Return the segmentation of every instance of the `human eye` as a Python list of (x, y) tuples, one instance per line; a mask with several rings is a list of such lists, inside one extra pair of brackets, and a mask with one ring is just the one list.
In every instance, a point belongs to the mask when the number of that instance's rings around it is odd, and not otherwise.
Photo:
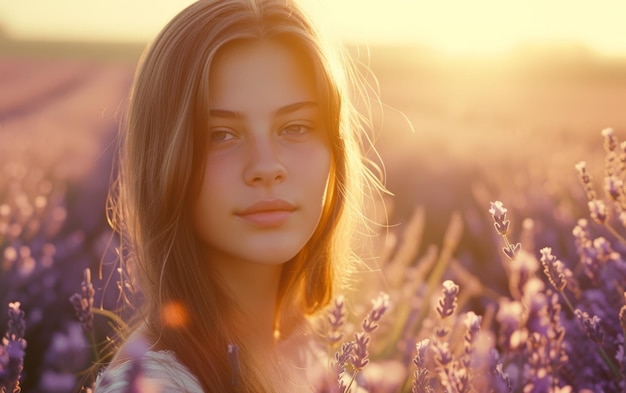
[(296, 138), (305, 136), (309, 134), (313, 131), (313, 124), (297, 123), (293, 123), (285, 125), (280, 131), (280, 135), (288, 137), (292, 137)]
[(216, 143), (223, 143), (235, 140), (239, 137), (237, 135), (233, 130), (225, 129), (220, 129), (216, 128), (211, 130), (209, 137), (209, 142), (213, 144)]

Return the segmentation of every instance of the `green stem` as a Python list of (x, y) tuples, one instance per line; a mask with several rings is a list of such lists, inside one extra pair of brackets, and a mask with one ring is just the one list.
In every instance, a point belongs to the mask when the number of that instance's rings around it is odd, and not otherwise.
[(100, 315), (105, 317), (109, 319), (115, 323), (119, 329), (121, 329), (125, 331), (128, 329), (128, 326), (119, 316), (112, 312), (108, 310), (101, 308), (95, 308), (95, 307), (90, 310), (95, 314)]
[(560, 293), (568, 308), (574, 315), (575, 313), (575, 309), (567, 296), (564, 291), (560, 291)]
[(360, 370), (356, 369), (353, 374), (351, 379), (346, 389), (346, 393), (349, 393), (352, 385), (355, 380), (357, 375), (360, 372), (358, 371)]
[(100, 359), (99, 352), (98, 350), (94, 332), (92, 331), (88, 333), (89, 339), (93, 353), (93, 356), (95, 363), (99, 363)]
[(611, 370), (613, 374), (618, 381), (622, 379), (619, 370), (616, 365), (612, 362), (602, 347), (598, 345), (598, 352), (608, 366)]
[(606, 222), (605, 226), (613, 236), (615, 236), (622, 244), (626, 244), (626, 240), (618, 231), (613, 228), (613, 226), (607, 223)]
[(502, 235), (501, 235), (504, 240), (504, 241), (506, 248), (511, 248), (511, 243), (510, 243), (506, 234)]

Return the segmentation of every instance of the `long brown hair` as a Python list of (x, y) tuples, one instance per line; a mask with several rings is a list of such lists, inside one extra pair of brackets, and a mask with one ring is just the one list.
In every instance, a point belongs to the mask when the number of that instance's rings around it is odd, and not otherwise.
[(344, 68), (347, 58), (337, 60), (323, 43), (315, 29), (297, 5), (290, 0), (200, 0), (180, 12), (160, 33), (144, 54), (136, 73), (120, 152), (117, 185), (111, 195), (111, 221), (128, 250), (144, 297), (143, 315), (150, 337), (154, 339), (157, 347), (172, 350), (197, 377), (206, 392), (232, 391), (231, 369), (226, 356), (229, 343), (240, 347), (240, 379), (236, 391), (247, 392), (275, 391), (278, 387), (255, 352), (238, 332), (242, 317), (227, 290), (222, 286), (208, 263), (203, 263), (199, 245), (190, 223), (189, 207), (198, 190), (204, 158), (202, 124), (208, 124), (209, 73), (212, 61), (219, 50), (233, 41), (259, 38), (278, 40), (305, 55), (314, 68), (319, 97), (331, 142), (332, 162), (326, 201), (320, 222), (313, 236), (297, 256), (285, 264), (278, 293), (276, 322), (282, 337), (289, 336), (305, 318), (319, 310), (329, 302), (336, 286), (342, 283), (355, 260), (352, 248), (356, 227), (362, 219), (363, 191), (376, 182), (366, 168), (361, 151), (362, 120), (352, 105), (347, 82), (354, 76)]

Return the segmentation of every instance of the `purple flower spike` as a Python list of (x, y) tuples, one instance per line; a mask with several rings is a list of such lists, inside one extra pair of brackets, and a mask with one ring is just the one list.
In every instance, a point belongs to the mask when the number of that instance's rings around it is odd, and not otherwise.
[(588, 204), (591, 216), (594, 220), (600, 224), (602, 224), (606, 221), (607, 217), (607, 209), (604, 201), (595, 199), (597, 200), (592, 200), (588, 202)]
[(457, 295), (459, 291), (459, 286), (450, 280), (443, 281), (443, 286), (442, 297), (438, 301), (437, 311), (442, 319), (446, 318), (450, 316), (454, 313), (457, 303)]
[(353, 355), (354, 351), (354, 344), (352, 341), (347, 343), (343, 343), (341, 347), (341, 351), (335, 353), (336, 367), (337, 374), (341, 377), (345, 371), (347, 361), (351, 359)]
[(592, 341), (599, 345), (602, 345), (604, 338), (604, 332), (600, 324), (601, 319), (597, 316), (590, 317), (587, 313), (580, 310), (576, 308), (575, 313), (576, 317), (580, 320), (584, 327), (587, 335)]
[(426, 353), (430, 344), (430, 340), (428, 339), (424, 339), (416, 343), (416, 350), (417, 352), (415, 357), (414, 358), (413, 363), (414, 363), (416, 367), (418, 367), (422, 368), (426, 366)]
[(521, 243), (517, 243), (515, 244), (511, 244), (507, 247), (503, 247), (503, 249), (502, 249), (504, 253), (508, 258), (512, 260), (515, 259), (521, 248)]
[(544, 272), (548, 278), (550, 282), (554, 287), (557, 291), (562, 292), (566, 285), (564, 274), (562, 272), (562, 264), (556, 257), (552, 255), (552, 249), (549, 247), (544, 247), (541, 251), (541, 261), (544, 268)]
[(24, 317), (25, 313), (20, 309), (21, 303), (19, 302), (13, 302), (8, 304), (8, 313), (9, 317), (8, 324), (8, 328), (6, 334), (6, 338), (11, 341), (17, 341), (24, 338), (25, 332), (25, 322)]
[(477, 315), (473, 311), (469, 311), (466, 315), (464, 322), (466, 327), (466, 331), (464, 337), (464, 350), (465, 356), (462, 361), (464, 366), (469, 369), (471, 361), (472, 354), (474, 350), (474, 343), (482, 321), (482, 317)]
[[(472, 339), (480, 329), (480, 325), (482, 321), (482, 317), (477, 315), (473, 311), (469, 311), (466, 315), (466, 319), (464, 321), (467, 331), (466, 337), (471, 337)], [(468, 340), (471, 341), (473, 340)]]
[(449, 342), (445, 341), (435, 341), (434, 346), (436, 355), (435, 356), (435, 360), (438, 366), (445, 369), (449, 364), (451, 364), (454, 359), (450, 346)]
[(349, 342), (347, 343), (343, 343), (340, 352), (336, 352), (335, 357), (336, 362), (335, 366), (335, 370), (338, 378), (338, 385), (339, 393), (345, 393), (348, 387), (345, 383), (343, 376), (344, 376), (346, 370), (346, 366), (349, 360), (353, 357), (354, 353), (354, 342)]
[(508, 210), (504, 207), (502, 201), (497, 201), (495, 202), (491, 202), (491, 206), (489, 210), (490, 214), (491, 214), (494, 221), (494, 225), (498, 233), (503, 236), (507, 234), (509, 228), (510, 222), (509, 220), (506, 220), (506, 214)]
[(623, 181), (615, 176), (609, 176), (605, 178), (605, 190), (612, 200), (616, 201), (619, 199), (623, 185), (624, 185)]
[(8, 328), (0, 346), (0, 392), (20, 392), (21, 390), (19, 382), (23, 368), (25, 351), (27, 344), (24, 338), (25, 328), (24, 313), (20, 308), (20, 302), (9, 303), (8, 310)]
[(372, 309), (368, 315), (364, 320), (362, 324), (362, 327), (365, 332), (369, 333), (375, 330), (378, 326), (377, 322), (379, 322), (386, 311), (389, 307), (389, 296), (386, 294), (381, 292), (377, 298), (372, 301)]
[(77, 317), (83, 328), (88, 332), (92, 332), (93, 328), (93, 314), (92, 309), (94, 302), (95, 291), (91, 281), (91, 273), (89, 268), (84, 270), (84, 279), (81, 284), (81, 293), (75, 293), (69, 299), (74, 307)]
[(339, 342), (343, 337), (342, 327), (344, 326), (345, 322), (345, 316), (346, 316), (344, 304), (345, 300), (343, 295), (341, 295), (336, 297), (333, 301), (332, 305), (328, 313), (327, 320), (330, 326), (329, 331), (327, 335), (327, 340), (332, 344)]
[(617, 148), (618, 144), (617, 138), (615, 137), (613, 128), (608, 127), (602, 130), (601, 133), (604, 138), (604, 147), (606, 152), (608, 153), (613, 151)]
[(512, 392), (512, 385), (511, 380), (508, 374), (503, 369), (503, 365), (499, 363), (496, 367), (495, 370), (497, 377), (505, 384), (507, 393), (508, 392)]
[(426, 353), (430, 343), (430, 339), (424, 339), (416, 344), (416, 355), (413, 360), (413, 362), (416, 367), (414, 374), (414, 380), (412, 386), (411, 393), (432, 393), (433, 389), (429, 381), (429, 372), (426, 366)]
[(352, 360), (352, 364), (355, 370), (361, 370), (367, 366), (370, 362), (369, 357), (368, 347), (370, 340), (370, 338), (368, 334), (364, 332), (355, 333), (354, 350), (354, 354)]
[(581, 161), (574, 166), (578, 172), (579, 178), (585, 190), (586, 194), (588, 200), (591, 201), (596, 199), (596, 194), (591, 183), (591, 177), (588, 172), (586, 166), (586, 162)]
[(587, 171), (586, 162), (584, 161), (579, 161), (575, 166), (575, 168), (578, 172), (580, 179), (583, 184), (587, 184), (591, 182), (591, 180), (590, 176)]

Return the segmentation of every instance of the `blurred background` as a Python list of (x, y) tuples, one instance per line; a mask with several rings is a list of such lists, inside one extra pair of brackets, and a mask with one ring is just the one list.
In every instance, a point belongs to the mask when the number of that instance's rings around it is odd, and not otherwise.
[[(626, 4), (619, 0), (577, 1), (553, 0), (547, 1), (447, 0), (432, 2), (417, 0), (303, 0), (304, 4), (330, 39), (344, 43), (363, 70), (371, 70), (370, 79), (383, 104), (373, 102), (375, 143), (385, 168), (387, 186), (395, 196), (389, 206), (392, 231), (408, 221), (417, 207), (424, 208), (425, 226), (419, 249), (441, 244), (453, 211), (461, 216), (464, 228), (454, 258), (497, 292), (506, 291), (506, 282), (499, 283), (500, 257), (488, 211), (489, 201), (502, 200), (511, 212), (515, 237), (524, 218), (536, 219), (535, 241), (558, 248), (565, 256), (574, 254), (570, 230), (578, 217), (587, 216), (584, 193), (578, 182), (574, 164), (585, 159), (594, 178), (600, 180), (603, 167), (601, 129), (613, 126), (618, 137), (626, 135)], [(26, 358), (24, 391), (67, 391), (81, 379), (77, 372), (90, 362), (86, 339), (79, 332), (68, 297), (79, 290), (85, 266), (97, 273), (101, 261), (115, 260), (110, 251), (111, 236), (105, 220), (105, 203), (115, 145), (115, 137), (137, 61), (146, 44), (172, 16), (192, 1), (186, 0), (110, 0), (105, 2), (24, 0), (0, 2), (0, 258), (0, 306), (18, 300), (26, 312), (28, 350)], [(116, 283), (96, 282), (98, 301), (116, 303), (102, 297), (101, 290)], [(4, 311), (0, 315), (0, 332), (5, 332)]]

